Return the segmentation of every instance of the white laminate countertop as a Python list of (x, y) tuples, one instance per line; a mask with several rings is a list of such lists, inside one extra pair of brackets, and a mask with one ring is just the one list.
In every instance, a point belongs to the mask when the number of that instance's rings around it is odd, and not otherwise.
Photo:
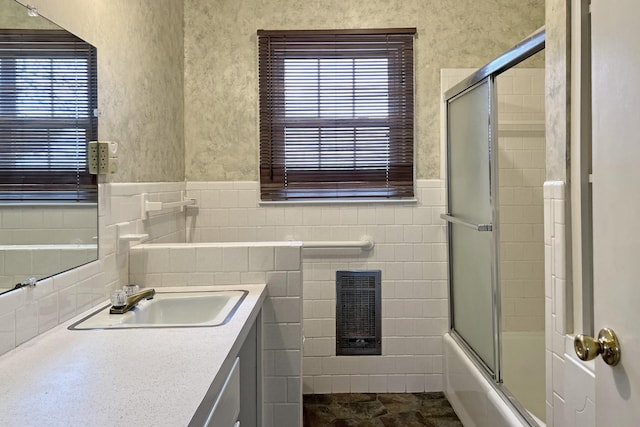
[(236, 290), (241, 289), (249, 292), (231, 320), (226, 324), (214, 327), (93, 330), (70, 330), (66, 328), (106, 304), (105, 302), (0, 356), (0, 426), (187, 426), (225, 360), (236, 354), (261, 308), (266, 293), (264, 285), (236, 285), (232, 286), (204, 286), (180, 288), (156, 288), (158, 292), (171, 291)]

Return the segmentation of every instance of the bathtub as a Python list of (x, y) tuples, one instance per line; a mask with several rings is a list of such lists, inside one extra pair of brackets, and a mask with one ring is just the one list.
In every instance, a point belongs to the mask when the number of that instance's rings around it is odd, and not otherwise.
[[(492, 383), (479, 369), (463, 349), (448, 332), (444, 337), (445, 377), (444, 392), (465, 427), (517, 427), (530, 425), (496, 388)], [(542, 399), (544, 399), (544, 347), (542, 347), (542, 371), (538, 372), (530, 368), (526, 370), (533, 375), (542, 378)], [(515, 333), (508, 333), (503, 336), (506, 346), (523, 344), (516, 341), (521, 337), (515, 337)], [(517, 364), (506, 363), (507, 374), (510, 369), (517, 368)], [(544, 422), (539, 420), (533, 413), (528, 415), (544, 427)], [(539, 333), (534, 336), (525, 337), (538, 340), (540, 335), (544, 339), (543, 334)]]

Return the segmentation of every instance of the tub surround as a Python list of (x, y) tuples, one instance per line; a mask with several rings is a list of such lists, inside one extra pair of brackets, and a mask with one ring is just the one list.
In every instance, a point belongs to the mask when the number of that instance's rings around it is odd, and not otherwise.
[[(222, 290), (241, 289), (250, 291), (228, 324), (216, 327), (73, 331), (66, 328), (107, 303), (101, 304), (0, 357), (0, 425), (109, 425), (125, 423), (132, 425), (187, 425), (224, 364), (235, 357), (257, 317), (266, 296), (266, 285), (257, 285), (201, 287), (202, 290)], [(165, 288), (166, 292), (185, 288)]]

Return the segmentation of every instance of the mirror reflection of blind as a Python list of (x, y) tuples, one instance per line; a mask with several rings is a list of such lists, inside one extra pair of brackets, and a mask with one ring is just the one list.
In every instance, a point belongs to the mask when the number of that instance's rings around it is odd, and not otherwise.
[(382, 30), (259, 31), (260, 143), (261, 200), (285, 200), (352, 197), (373, 198), (394, 198), (413, 197), (413, 40), (416, 29), (388, 29)]
[(16, 30), (1, 30), (0, 35), (0, 200), (53, 201), (73, 200), (80, 201), (93, 201), (97, 199), (96, 178), (88, 173), (86, 147), (88, 141), (97, 139), (97, 118), (93, 116), (97, 106), (97, 84), (96, 51), (91, 45), (64, 31)]

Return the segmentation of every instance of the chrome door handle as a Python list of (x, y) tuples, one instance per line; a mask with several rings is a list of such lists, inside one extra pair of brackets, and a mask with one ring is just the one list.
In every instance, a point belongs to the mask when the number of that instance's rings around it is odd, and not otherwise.
[(575, 337), (574, 342), (574, 349), (579, 359), (583, 361), (588, 361), (593, 359), (600, 354), (607, 365), (615, 366), (619, 363), (621, 356), (621, 352), (619, 342), (615, 333), (610, 328), (604, 328), (599, 332), (597, 340), (592, 337), (580, 334)]

